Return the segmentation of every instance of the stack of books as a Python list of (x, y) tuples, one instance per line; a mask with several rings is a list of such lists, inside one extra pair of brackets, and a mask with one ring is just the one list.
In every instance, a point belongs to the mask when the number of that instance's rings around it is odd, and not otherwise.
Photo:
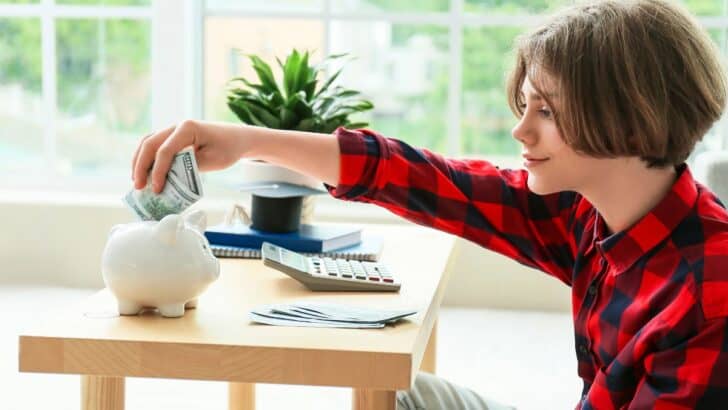
[(246, 225), (238, 223), (230, 225), (223, 224), (210, 227), (205, 231), (205, 235), (210, 243), (213, 254), (219, 257), (244, 258), (261, 258), (261, 246), (263, 242), (268, 242), (305, 255), (310, 256), (351, 259), (366, 261), (377, 261), (381, 253), (383, 241), (381, 237), (370, 235), (363, 235), (360, 227), (339, 224), (335, 225), (310, 225), (302, 224), (297, 232), (285, 233), (278, 233), (256, 230)]

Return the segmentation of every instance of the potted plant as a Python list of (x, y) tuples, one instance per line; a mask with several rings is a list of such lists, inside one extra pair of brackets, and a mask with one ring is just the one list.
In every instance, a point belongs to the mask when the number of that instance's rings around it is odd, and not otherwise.
[[(349, 116), (373, 109), (373, 103), (362, 98), (359, 91), (348, 89), (334, 83), (345, 67), (342, 67), (324, 81), (324, 71), (332, 61), (345, 57), (346, 54), (330, 55), (318, 64), (310, 65), (308, 50), (302, 53), (295, 49), (286, 58), (284, 62), (276, 58), (281, 74), (278, 81), (269, 65), (256, 55), (248, 55), (257, 76), (256, 80), (239, 77), (230, 80), (227, 101), (228, 108), (244, 123), (269, 128), (329, 133), (342, 126), (352, 129), (366, 127), (368, 123), (351, 121)], [(280, 180), (301, 185), (320, 186), (320, 182), (281, 167), (257, 161), (245, 161), (241, 163), (245, 170), (247, 182), (263, 180)], [(302, 222), (309, 222), (313, 211), (313, 196), (304, 200)]]

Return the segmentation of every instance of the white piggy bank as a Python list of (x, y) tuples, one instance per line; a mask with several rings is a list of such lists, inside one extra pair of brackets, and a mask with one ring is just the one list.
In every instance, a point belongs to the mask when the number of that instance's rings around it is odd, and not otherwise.
[(102, 256), (102, 273), (105, 284), (117, 299), (119, 313), (123, 315), (136, 315), (144, 308), (151, 307), (158, 308), (163, 317), (179, 317), (184, 315), (185, 307), (192, 308), (196, 306), (198, 296), (213, 282), (219, 277), (219, 263), (210, 250), (209, 243), (203, 234), (207, 222), (204, 212), (196, 211), (184, 218), (176, 214), (166, 216), (160, 221), (146, 221), (118, 225), (112, 228)]

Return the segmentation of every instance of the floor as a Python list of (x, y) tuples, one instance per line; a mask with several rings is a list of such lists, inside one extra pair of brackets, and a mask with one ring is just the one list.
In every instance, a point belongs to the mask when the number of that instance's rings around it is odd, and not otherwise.
[[(467, 386), (486, 396), (521, 409), (572, 409), (580, 393), (580, 383), (577, 377), (570, 314), (444, 308), (441, 312), (438, 336), (438, 374), (456, 383)], [(3, 388), (2, 409), (7, 410), (76, 410), (80, 408), (79, 376), (18, 373), (17, 337), (23, 325), (59, 306), (91, 294), (93, 290), (7, 285), (1, 285), (0, 291), (0, 384)], [(227, 387), (225, 383), (131, 378), (127, 380), (126, 410), (226, 410)], [(257, 385), (257, 409), (262, 410), (285, 409), (314, 409), (319, 410), (350, 409), (351, 390), (347, 389), (280, 385)]]

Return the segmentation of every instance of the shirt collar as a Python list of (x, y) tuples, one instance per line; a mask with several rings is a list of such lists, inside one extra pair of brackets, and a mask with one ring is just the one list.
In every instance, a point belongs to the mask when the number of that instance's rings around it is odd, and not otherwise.
[(665, 239), (691, 211), (697, 199), (698, 191), (694, 180), (686, 164), (680, 164), (676, 169), (678, 177), (671, 189), (663, 199), (646, 215), (628, 229), (605, 237), (607, 232), (606, 223), (597, 211), (593, 239), (597, 249), (604, 256), (615, 275), (623, 272), (629, 268), (640, 258)]

